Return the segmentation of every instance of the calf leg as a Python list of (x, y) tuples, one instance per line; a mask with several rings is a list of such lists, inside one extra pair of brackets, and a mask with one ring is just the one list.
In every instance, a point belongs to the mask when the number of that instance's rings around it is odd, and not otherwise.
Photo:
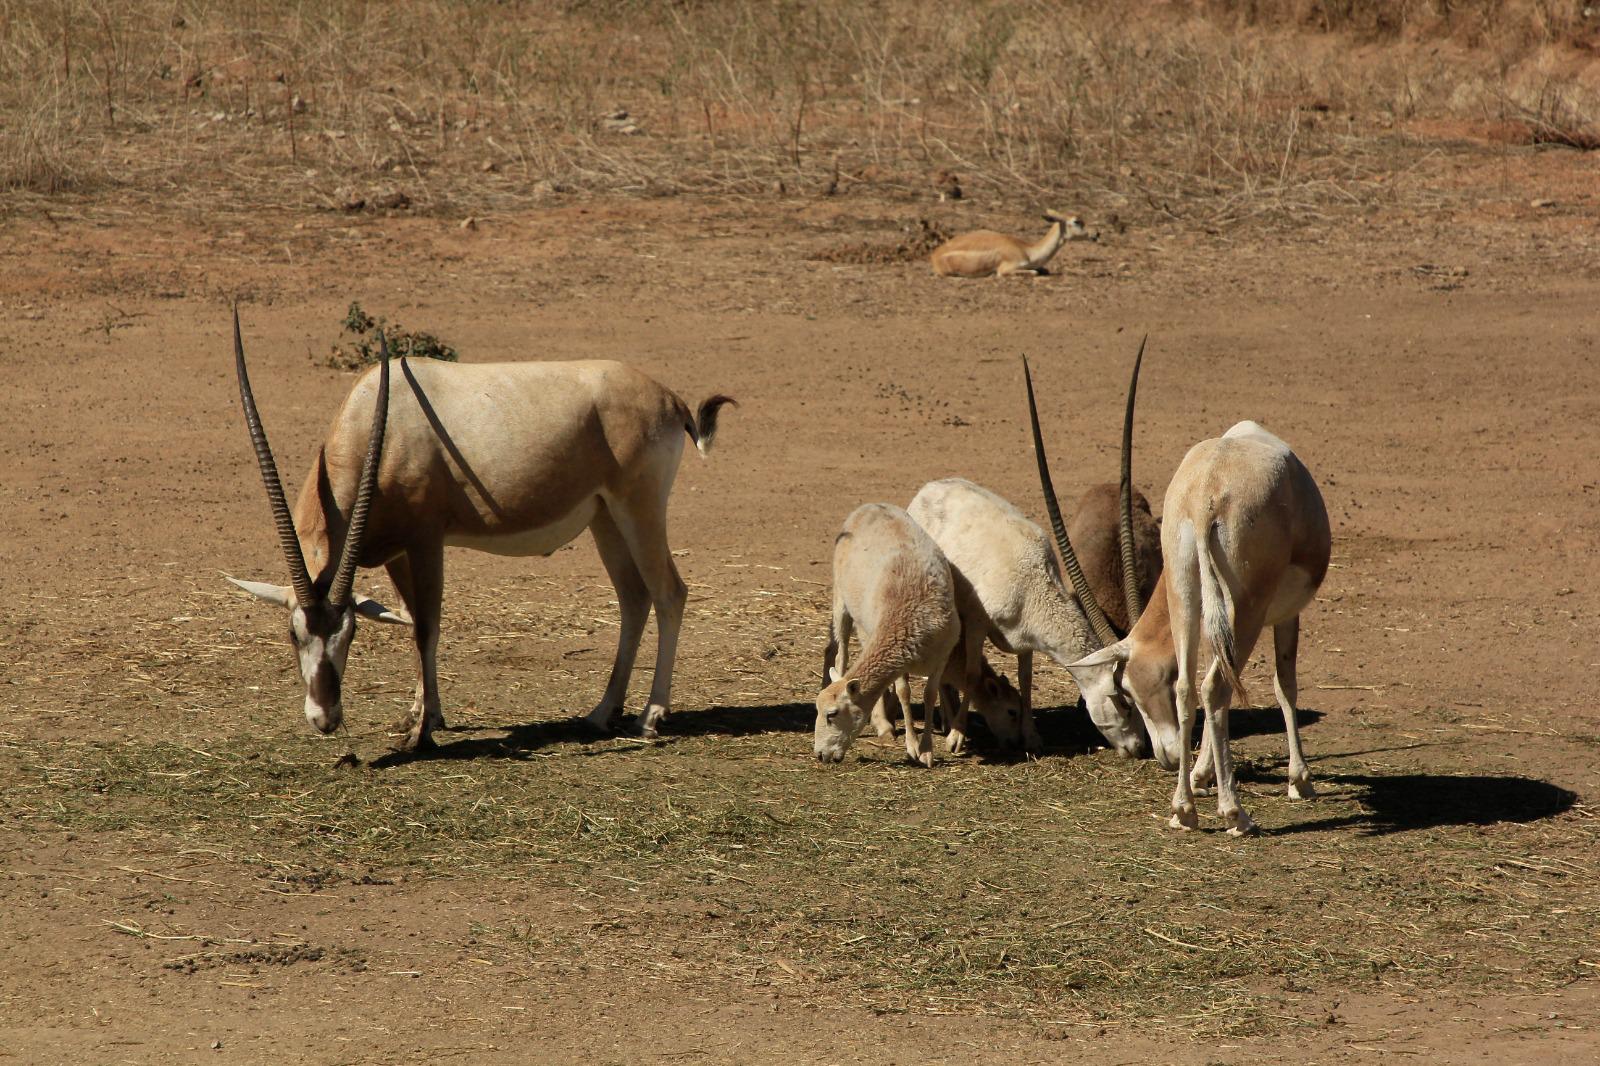
[(967, 734), (969, 714), (972, 696), (976, 692), (982, 676), (983, 657), (982, 650), (986, 635), (985, 630), (976, 625), (968, 624), (963, 627), (961, 650), (963, 655), (963, 689), (955, 707), (946, 709), (950, 712), (950, 724), (947, 736), (947, 748), (951, 754), (964, 754), (968, 746)]
[(620, 615), (620, 626), (617, 649), (607, 686), (600, 700), (586, 716), (584, 721), (597, 730), (609, 732), (624, 709), (627, 691), (650, 608), (650, 593), (634, 561), (628, 545), (606, 507), (602, 505), (589, 525), (599, 553), (617, 596)]

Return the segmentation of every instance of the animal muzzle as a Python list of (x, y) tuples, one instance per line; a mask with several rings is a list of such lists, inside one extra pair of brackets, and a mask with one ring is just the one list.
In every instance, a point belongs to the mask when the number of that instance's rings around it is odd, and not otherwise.
[(312, 728), (325, 735), (332, 734), (342, 723), (342, 706), (339, 702), (324, 706), (307, 697), (305, 704), (305, 716)]

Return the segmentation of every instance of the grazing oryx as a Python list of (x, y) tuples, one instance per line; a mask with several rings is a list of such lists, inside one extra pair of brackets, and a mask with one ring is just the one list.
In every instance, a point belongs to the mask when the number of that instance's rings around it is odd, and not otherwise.
[[(885, 504), (866, 504), (849, 514), (835, 543), (833, 566), (833, 610), (823, 676), (834, 679), (818, 695), (813, 749), (819, 761), (837, 763), (868, 722), (873, 709), (892, 683), (896, 687), (906, 718), (905, 744), (909, 760), (932, 767), (931, 731), (933, 715), (948, 661), (962, 641), (966, 670), (960, 707), (952, 710), (949, 742), (955, 751), (962, 744), (968, 695), (979, 689), (984, 633), (980, 611), (969, 589), (962, 593), (943, 554), (929, 536), (900, 508)], [(919, 733), (910, 712), (907, 674), (926, 676), (923, 704), (924, 729)], [(848, 662), (848, 643), (855, 627), (861, 630), (862, 652), (854, 662)], [(975, 622), (963, 631), (964, 616)]]
[[(1103, 505), (1107, 493), (1091, 489), (1090, 501), (1073, 525), (1086, 532), (1069, 540), (1053, 491), (1046, 491), (1046, 503), (1063, 561), (1077, 597), (1068, 596), (1043, 531), (1004, 498), (961, 478), (926, 484), (911, 504), (911, 514), (934, 538), (965, 582), (970, 583), (983, 609), (987, 637), (1005, 652), (1017, 655), (1024, 730), (1038, 744), (1031, 703), (1033, 653), (1043, 652), (1065, 667), (1096, 648), (1114, 643), (1119, 637), (1100, 604), (1116, 597), (1103, 583), (1114, 575), (1129, 618), (1138, 616), (1152, 580), (1151, 544), (1156, 525), (1131, 478), (1131, 435), (1142, 342), (1125, 410), (1117, 516), (1114, 520)], [(1145, 740), (1133, 708), (1114, 690), (1083, 690), (1085, 706), (1096, 727), (1119, 754), (1132, 759), (1145, 753)], [(1023, 360), (1037, 461), (1042, 484), (1051, 485), (1029, 368)], [(1092, 547), (1100, 589), (1084, 574), (1073, 541)]]
[[(1298, 615), (1311, 601), (1325, 575), (1330, 555), (1330, 527), (1320, 492), (1308, 471), (1286, 444), (1252, 422), (1240, 422), (1220, 438), (1202, 442), (1189, 451), (1170, 483), (1163, 509), (1162, 547), (1165, 565), (1148, 612), (1140, 613), (1127, 637), (1068, 666), (1087, 700), (1093, 693), (1129, 701), (1138, 709), (1149, 731), (1158, 763), (1179, 772), (1171, 822), (1174, 828), (1198, 827), (1192, 794), (1215, 773), (1219, 810), (1231, 834), (1251, 833), (1255, 827), (1237, 801), (1228, 738), (1228, 710), (1231, 693), (1245, 694), (1238, 675), (1264, 625), (1273, 626), (1276, 658), (1275, 689), (1284, 715), (1290, 755), (1289, 795), (1298, 799), (1313, 794), (1300, 746), (1295, 707)], [(1190, 766), (1196, 671), (1202, 654), (1201, 637), (1214, 660), (1202, 684), (1206, 729), (1199, 762)], [(1053, 491), (1041, 466), (1046, 503), (1054, 513)]]
[[(329, 734), (342, 722), (341, 684), (358, 616), (414, 626), (419, 676), (403, 751), (431, 745), (431, 729), (443, 726), (436, 669), (446, 545), (458, 545), (508, 556), (548, 555), (589, 528), (617, 594), (621, 615), (619, 644), (608, 687), (586, 721), (606, 729), (620, 711), (650, 606), (658, 613), (659, 645), (649, 705), (639, 719), (641, 734), (652, 738), (670, 706), (672, 670), (687, 595), (666, 540), (666, 508), (686, 432), (704, 455), (710, 449), (725, 396), (711, 396), (694, 415), (679, 397), (639, 371), (611, 361), (468, 364), (399, 360), (400, 387), (392, 393), (386, 343), (381, 367), (365, 373), (351, 389), (316, 456), (292, 513), (286, 500), (250, 387), (235, 308), (234, 347), (242, 404), (292, 583), (287, 587), (234, 580), (240, 588), (290, 610), (290, 635), (306, 686), (305, 714), (312, 727)], [(353, 592), (356, 568), (385, 566), (409, 613), (408, 617)]]
[(1078, 216), (1065, 217), (1053, 212), (1046, 212), (1042, 217), (1051, 224), (1045, 236), (1035, 243), (1027, 244), (1011, 236), (988, 230), (980, 230), (958, 235), (938, 247), (931, 255), (932, 270), (939, 276), (977, 277), (1045, 274), (1047, 265), (1066, 241), (1073, 240), (1098, 240), (1098, 232), (1089, 233)]

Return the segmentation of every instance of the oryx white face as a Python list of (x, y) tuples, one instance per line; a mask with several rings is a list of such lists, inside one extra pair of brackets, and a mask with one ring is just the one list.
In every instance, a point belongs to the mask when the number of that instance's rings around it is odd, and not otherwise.
[(229, 578), (231, 582), (261, 600), (287, 608), (290, 616), (289, 635), (306, 689), (304, 709), (307, 722), (321, 733), (330, 734), (342, 723), (342, 680), (355, 632), (357, 615), (388, 623), (411, 625), (411, 618), (403, 612), (390, 610), (377, 601), (357, 595), (351, 604), (335, 607), (320, 599), (307, 607), (302, 606), (288, 587)]
[(817, 715), (814, 730), (814, 752), (818, 760), (824, 763), (838, 763), (842, 760), (847, 749), (870, 720), (870, 708), (861, 707), (862, 687), (857, 679), (836, 681), (825, 688), (816, 699)]
[(290, 610), (290, 636), (306, 688), (304, 711), (308, 723), (322, 734), (332, 734), (342, 722), (342, 680), (355, 631), (355, 610), (353, 604), (339, 608), (320, 601), (308, 609), (296, 604)]
[[(1091, 720), (1112, 747), (1124, 758), (1141, 758), (1146, 752), (1145, 736), (1139, 721), (1142, 716), (1149, 721), (1142, 705), (1128, 686), (1129, 646), (1126, 639), (1067, 666), (1078, 686)], [(1169, 768), (1163, 759), (1164, 749), (1159, 742), (1156, 746), (1156, 761)], [(1157, 736), (1153, 727), (1150, 735)]]

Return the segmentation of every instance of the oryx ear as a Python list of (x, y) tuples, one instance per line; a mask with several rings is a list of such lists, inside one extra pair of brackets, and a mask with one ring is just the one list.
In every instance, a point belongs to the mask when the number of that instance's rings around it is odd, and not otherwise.
[(1066, 666), (1081, 690), (1087, 692), (1095, 688), (1096, 679), (1100, 679), (1101, 685), (1110, 684), (1116, 666), (1127, 661), (1130, 654), (1130, 643), (1126, 639), (1110, 645)]
[(259, 599), (281, 607), (291, 607), (296, 603), (291, 587), (259, 582), (242, 580), (224, 575), (228, 581)]
[(357, 595), (354, 600), (354, 606), (357, 613), (363, 617), (373, 620), (392, 624), (413, 625), (413, 620), (404, 610), (391, 610), (379, 602), (368, 597)]
[(843, 676), (836, 665), (828, 667), (828, 677), (829, 683), (835, 683)]

